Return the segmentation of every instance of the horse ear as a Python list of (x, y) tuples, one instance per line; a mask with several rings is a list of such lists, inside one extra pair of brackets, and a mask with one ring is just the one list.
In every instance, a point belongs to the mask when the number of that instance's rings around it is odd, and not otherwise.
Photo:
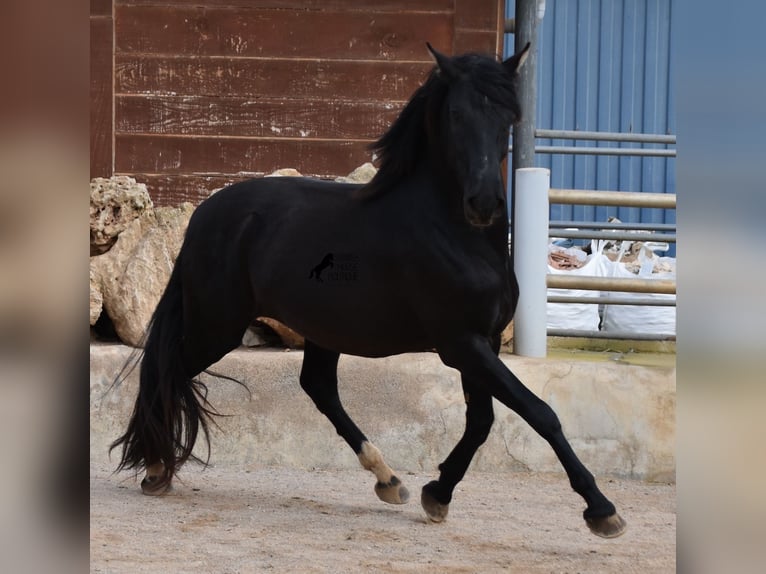
[(437, 67), (437, 73), (443, 74), (447, 78), (451, 78), (455, 76), (455, 71), (450, 58), (434, 49), (429, 42), (426, 42), (428, 50)]
[(507, 71), (514, 75), (518, 73), (529, 55), (530, 43), (528, 42), (522, 50), (502, 62)]

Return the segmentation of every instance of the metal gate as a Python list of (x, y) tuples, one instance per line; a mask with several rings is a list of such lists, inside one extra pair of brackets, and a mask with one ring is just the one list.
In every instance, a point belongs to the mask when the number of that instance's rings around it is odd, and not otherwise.
[[(672, 6), (670, 0), (559, 1), (527, 0), (520, 4), (519, 36), (536, 42), (536, 83), (534, 125), (519, 130), (519, 158), (531, 158), (531, 137), (534, 132), (534, 166), (548, 169), (550, 184), (549, 235), (577, 239), (630, 237), (638, 241), (636, 230), (642, 230), (642, 239), (655, 238), (670, 244), (668, 255), (675, 256), (675, 153), (673, 84), (669, 81), (672, 65)], [(549, 276), (547, 282), (549, 288), (567, 279), (577, 290), (657, 292), (658, 284), (655, 280), (639, 285), (606, 287), (606, 278)], [(606, 334), (600, 331), (570, 332), (566, 329), (551, 334), (629, 338), (643, 338), (638, 325), (628, 331)], [(513, 37), (506, 36), (505, 55), (515, 52)], [(534, 8), (540, 21), (536, 32), (529, 30)], [(610, 304), (631, 304), (631, 300), (610, 295)], [(506, 5), (508, 19), (516, 15), (516, 1)], [(585, 297), (589, 303), (604, 303), (602, 296)], [(622, 223), (606, 224), (610, 217), (618, 217)], [(675, 293), (675, 281), (662, 288)], [(513, 168), (532, 165), (524, 159)], [(515, 22), (509, 19), (507, 29), (515, 30)], [(536, 294), (538, 312), (542, 293)], [(675, 298), (660, 303), (675, 305)], [(519, 207), (513, 197), (509, 204)], [(529, 282), (539, 285), (541, 278)], [(579, 295), (576, 302), (586, 302)]]
[[(538, 30), (537, 61), (536, 166), (551, 170), (551, 188), (667, 193), (675, 193), (675, 154), (674, 87), (670, 80), (673, 64), (673, 0), (546, 0), (544, 17)], [(605, 221), (612, 215), (627, 224), (675, 225), (675, 210), (652, 208), (551, 204), (550, 222)], [(628, 135), (632, 141), (618, 141), (615, 135), (599, 140), (584, 131)], [(506, 2), (506, 18), (514, 18), (516, 0)], [(513, 54), (513, 36), (506, 34), (505, 55)], [(675, 256), (675, 243), (667, 254)]]

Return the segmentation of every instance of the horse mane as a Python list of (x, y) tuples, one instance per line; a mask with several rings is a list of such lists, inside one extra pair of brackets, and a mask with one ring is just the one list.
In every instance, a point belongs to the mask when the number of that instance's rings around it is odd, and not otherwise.
[[(376, 141), (368, 147), (378, 158), (379, 168), (375, 176), (357, 193), (361, 197), (373, 197), (391, 188), (403, 178), (412, 174), (417, 164), (427, 151), (429, 136), (436, 135), (438, 115), (450, 86), (448, 81), (435, 65), (423, 84), (416, 90), (389, 129)], [(464, 77), (468, 77), (477, 91), (488, 98), (500, 113), (500, 120), (508, 119), (508, 125), (521, 114), (516, 98), (514, 80), (503, 67), (502, 63), (491, 57), (477, 54), (466, 54), (451, 58), (452, 66)]]
[(367, 197), (374, 196), (390, 188), (404, 177), (410, 175), (426, 150), (427, 136), (427, 129), (434, 124), (431, 114), (438, 113), (447, 91), (448, 85), (439, 75), (435, 66), (430, 72), (425, 82), (416, 90), (389, 129), (377, 140), (368, 147), (377, 156), (379, 167), (373, 179), (360, 190), (360, 195)]

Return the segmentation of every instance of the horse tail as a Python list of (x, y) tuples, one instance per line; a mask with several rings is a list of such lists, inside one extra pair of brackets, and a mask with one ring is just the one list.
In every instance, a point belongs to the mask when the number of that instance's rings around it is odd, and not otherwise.
[[(209, 448), (209, 435), (208, 424), (216, 413), (207, 401), (207, 386), (193, 378), (198, 372), (189, 373), (183, 359), (182, 344), (184, 330), (183, 293), (179, 265), (176, 265), (165, 290), (152, 316), (144, 349), (140, 372), (139, 392), (127, 429), (124, 434), (112, 443), (110, 450), (122, 446), (122, 454), (117, 470), (152, 468), (152, 490), (158, 491), (168, 487), (175, 472), (190, 458), (198, 460), (191, 452), (201, 429)], [(116, 383), (127, 376), (124, 368)]]

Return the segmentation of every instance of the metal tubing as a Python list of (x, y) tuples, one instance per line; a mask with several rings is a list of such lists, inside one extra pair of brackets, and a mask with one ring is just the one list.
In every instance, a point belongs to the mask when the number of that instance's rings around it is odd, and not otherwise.
[(676, 341), (676, 336), (672, 334), (656, 334), (638, 333), (623, 331), (599, 331), (577, 330), (551, 329), (547, 331), (549, 336), (574, 337), (597, 339), (615, 339), (638, 340), (645, 340)]
[[(677, 157), (676, 149), (623, 148), (594, 147), (558, 146), (537, 146), (533, 147), (536, 153), (547, 154), (586, 155), (621, 156), (667, 157)], [(514, 146), (509, 146), (509, 152), (513, 152)], [(514, 131), (514, 142), (516, 135)]]
[(585, 155), (622, 156), (665, 157), (676, 157), (677, 154), (675, 149), (628, 148), (590, 147), (562, 146), (535, 146), (535, 153), (548, 154)]
[(538, 26), (537, 9), (537, 0), (517, 0), (515, 6), (514, 31), (514, 52), (518, 54), (529, 42), (531, 46), (525, 62), (520, 69), (517, 84), (517, 96), (522, 113), (520, 121), (513, 126), (513, 139), (516, 151), (512, 154), (512, 175), (520, 168), (534, 167), (535, 143), (535, 130), (534, 119), (536, 115), (537, 55), (537, 30)]
[(638, 298), (612, 297), (601, 296), (595, 297), (557, 296), (549, 295), (547, 299), (549, 303), (564, 303), (587, 304), (597, 304), (649, 306), (676, 306), (676, 299), (660, 299)]
[(616, 278), (588, 276), (572, 276), (547, 274), (546, 279), (547, 288), (607, 291), (672, 294), (676, 294), (676, 281), (671, 279)]
[(585, 190), (563, 189), (549, 189), (549, 203), (564, 204), (593, 205), (606, 206), (626, 206), (652, 208), (676, 209), (676, 195), (668, 193), (625, 192)]
[(538, 129), (534, 132), (537, 138), (546, 139), (557, 139), (625, 142), (650, 143), (671, 145), (676, 144), (676, 135), (628, 133), (567, 130)]
[(550, 176), (549, 170), (542, 168), (524, 168), (516, 171), (516, 204), (515, 208), (516, 222), (514, 230), (513, 253), (514, 268), (518, 281), (520, 293), (515, 315), (514, 338), (514, 354), (531, 357), (545, 357), (547, 350), (546, 325), (547, 318), (546, 283), (548, 239), (547, 235), (549, 210), (548, 195)]
[(650, 241), (676, 243), (676, 234), (644, 232), (638, 231), (591, 231), (575, 230), (553, 229), (548, 232), (549, 237), (576, 239), (587, 239), (624, 241)]
[(553, 221), (548, 225), (552, 229), (565, 229), (569, 228), (578, 229), (624, 230), (653, 231), (664, 232), (662, 231), (673, 232), (676, 228), (676, 224), (654, 223), (596, 222), (566, 221)]

